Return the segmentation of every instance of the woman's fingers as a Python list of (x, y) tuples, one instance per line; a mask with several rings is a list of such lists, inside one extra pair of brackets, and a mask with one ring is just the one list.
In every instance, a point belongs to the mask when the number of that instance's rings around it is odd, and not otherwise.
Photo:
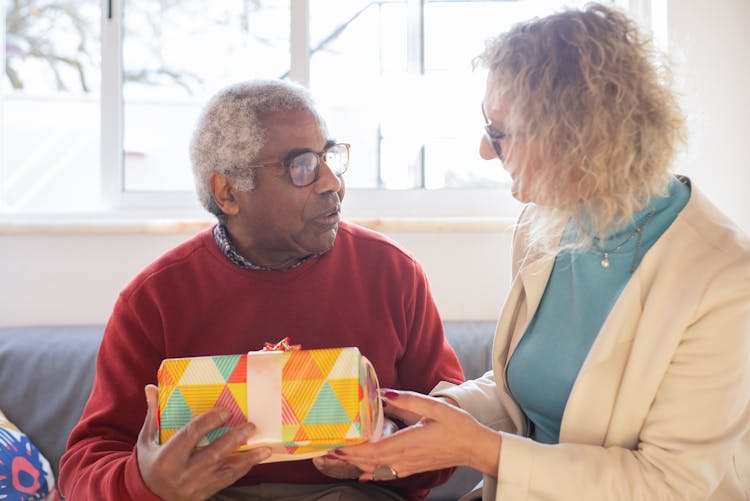
[[(378, 441), (344, 448), (333, 452), (336, 456), (359, 467), (364, 472), (360, 477), (361, 481), (372, 480), (378, 467), (390, 467), (401, 477), (407, 476), (417, 473), (465, 464), (473, 446), (472, 437), (482, 428), (476, 420), (463, 410), (442, 400), (411, 392), (398, 391), (386, 389), (381, 394), (388, 404), (386, 408), (391, 412), (406, 412), (422, 416), (416, 423)], [(461, 434), (455, 435), (459, 429)]]
[(458, 409), (451, 405), (436, 398), (409, 391), (400, 391), (389, 389), (382, 389), (380, 395), (387, 403), (388, 413), (398, 416), (398, 413), (416, 415), (434, 420), (449, 419), (453, 416)]

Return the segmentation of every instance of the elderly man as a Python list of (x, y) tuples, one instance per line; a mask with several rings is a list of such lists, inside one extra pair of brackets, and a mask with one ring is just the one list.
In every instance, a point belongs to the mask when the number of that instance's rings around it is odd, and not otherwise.
[(158, 401), (154, 381), (159, 364), (164, 358), (242, 353), (287, 336), (307, 349), (355, 345), (373, 363), (382, 386), (426, 393), (442, 380), (460, 383), (463, 377), (457, 358), (443, 337), (442, 325), (423, 271), (414, 258), (380, 234), (340, 221), (343, 180), (349, 161), (349, 146), (329, 138), (306, 90), (282, 81), (254, 81), (231, 86), (213, 98), (200, 118), (190, 150), (200, 201), (219, 223), (163, 255), (139, 274), (121, 293), (105, 330), (92, 392), (79, 424), (74, 428), (61, 463), (59, 482), (64, 495), (71, 500), (231, 499), (343, 500), (348, 499), (423, 499), (430, 488), (446, 480), (451, 471), (429, 473), (418, 477), (360, 484), (348, 465), (323, 457), (314, 460), (259, 464), (270, 454), (266, 447), (236, 454), (230, 452), (254, 434), (252, 423), (237, 426), (210, 445), (196, 452), (193, 448), (206, 433), (222, 425), (228, 415), (218, 408), (195, 418), (163, 446), (156, 443)]

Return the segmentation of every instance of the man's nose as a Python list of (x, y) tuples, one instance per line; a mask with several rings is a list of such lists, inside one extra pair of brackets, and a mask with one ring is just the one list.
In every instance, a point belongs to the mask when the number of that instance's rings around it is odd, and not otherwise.
[(325, 160), (321, 160), (319, 168), (319, 176), (315, 183), (316, 191), (322, 193), (330, 191), (337, 192), (341, 189), (342, 183), (341, 179), (335, 175), (328, 165)]

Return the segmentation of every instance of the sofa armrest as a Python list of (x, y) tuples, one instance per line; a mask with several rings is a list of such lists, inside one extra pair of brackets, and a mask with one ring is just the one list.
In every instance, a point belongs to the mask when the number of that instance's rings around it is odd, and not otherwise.
[(13, 327), (0, 328), (0, 381), (3, 387), (0, 393), (0, 407), (9, 419), (25, 432), (48, 460), (57, 477), (59, 460), (65, 448), (69, 433), (77, 422), (90, 392), (95, 370), (95, 361), (103, 330), (102, 326), (60, 326), (56, 327)]

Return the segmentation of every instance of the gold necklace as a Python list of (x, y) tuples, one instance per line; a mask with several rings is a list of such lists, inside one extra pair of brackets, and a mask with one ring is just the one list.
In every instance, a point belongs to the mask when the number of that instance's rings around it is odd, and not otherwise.
[(633, 232), (630, 233), (627, 238), (615, 247), (608, 250), (599, 245), (600, 239), (594, 236), (593, 245), (596, 250), (603, 254), (600, 264), (602, 268), (607, 269), (610, 267), (610, 262), (609, 255), (616, 252), (622, 248), (636, 236), (637, 236), (636, 244), (631, 265), (630, 272), (633, 273), (636, 267), (637, 259), (640, 254), (642, 239), (643, 229), (648, 222), (655, 214), (655, 209), (652, 209), (639, 226), (636, 227)]

